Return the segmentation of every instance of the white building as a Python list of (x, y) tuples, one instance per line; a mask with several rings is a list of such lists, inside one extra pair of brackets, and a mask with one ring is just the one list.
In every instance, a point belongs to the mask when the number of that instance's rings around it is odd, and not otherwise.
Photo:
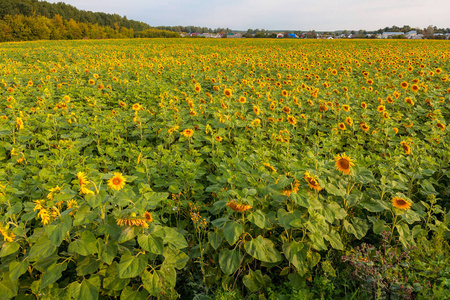
[(402, 32), (383, 32), (382, 34), (382, 38), (384, 39), (388, 38), (392, 38), (394, 36), (400, 35), (404, 36), (404, 33)]

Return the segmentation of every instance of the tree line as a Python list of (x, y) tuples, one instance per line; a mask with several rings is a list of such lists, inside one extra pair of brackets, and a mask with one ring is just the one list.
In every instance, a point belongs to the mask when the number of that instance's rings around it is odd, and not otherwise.
[(136, 37), (140, 38), (159, 37), (179, 37), (178, 33), (151, 28), (136, 32), (131, 28), (122, 27), (115, 23), (113, 27), (105, 26), (101, 26), (97, 24), (78, 22), (73, 19), (67, 20), (63, 19), (60, 15), (56, 15), (52, 18), (37, 15), (27, 16), (18, 14), (13, 16), (7, 14), (0, 22), (0, 42), (17, 41), (42, 40), (89, 39), (135, 38)]
[(13, 16), (18, 15), (23, 15), (28, 17), (38, 15), (51, 19), (58, 15), (67, 20), (73, 19), (75, 21), (79, 23), (88, 23), (115, 28), (117, 23), (118, 27), (123, 27), (137, 31), (143, 31), (152, 27), (144, 22), (129, 20), (116, 14), (109, 14), (101, 12), (96, 12), (80, 10), (73, 6), (61, 2), (55, 3), (50, 3), (46, 1), (30, 0), (0, 0), (0, 19), (3, 19), (7, 15)]

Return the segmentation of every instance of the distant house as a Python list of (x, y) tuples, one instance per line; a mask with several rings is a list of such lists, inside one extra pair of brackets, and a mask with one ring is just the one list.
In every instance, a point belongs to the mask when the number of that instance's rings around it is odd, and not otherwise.
[(382, 34), (382, 38), (384, 39), (388, 38), (392, 38), (392, 37), (401, 35), (404, 36), (404, 33), (402, 32), (383, 32)]
[(405, 37), (408, 39), (415, 39), (415, 38), (417, 35), (417, 31), (413, 30), (410, 31), (405, 34)]
[(228, 33), (227, 36), (227, 38), (242, 38), (243, 36), (243, 34), (241, 33)]
[(278, 33), (277, 36), (277, 38), (284, 38), (284, 33)]

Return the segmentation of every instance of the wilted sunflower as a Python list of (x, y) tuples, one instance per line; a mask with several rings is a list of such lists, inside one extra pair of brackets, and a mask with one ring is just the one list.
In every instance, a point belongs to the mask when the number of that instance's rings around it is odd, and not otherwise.
[(411, 148), (409, 144), (407, 143), (409, 142), (403, 141), (399, 144), (402, 146), (403, 150), (407, 155), (411, 154)]
[(272, 166), (268, 163), (264, 163), (262, 164), (271, 170), (271, 171), (276, 172), (277, 170)]
[(307, 181), (310, 188), (315, 190), (320, 191), (322, 189), (319, 184), (317, 180), (308, 172), (305, 172), (304, 177), (305, 180)]
[(347, 156), (346, 155), (344, 152), (343, 154), (339, 154), (335, 156), (334, 160), (336, 161), (335, 165), (338, 170), (344, 174), (350, 174), (350, 170), (353, 165), (354, 167), (354, 163), (352, 161), (351, 157)]
[(232, 209), (233, 211), (240, 212), (244, 212), (252, 208), (252, 206), (243, 204), (240, 204), (234, 201), (230, 201), (232, 202), (228, 202), (226, 205)]
[(407, 210), (411, 207), (411, 203), (409, 202), (405, 199), (401, 197), (395, 197), (393, 198), (392, 199), (392, 205), (396, 208), (403, 210)]
[(126, 179), (122, 176), (122, 173), (116, 172), (115, 172), (113, 177), (108, 180), (108, 185), (111, 189), (119, 191), (120, 190), (125, 186)]

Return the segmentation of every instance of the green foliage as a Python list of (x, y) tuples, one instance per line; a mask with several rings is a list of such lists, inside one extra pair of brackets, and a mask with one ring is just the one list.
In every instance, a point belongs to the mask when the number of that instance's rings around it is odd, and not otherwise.
[[(232, 297), (251, 299), (317, 299), (360, 298), (370, 295), (415, 296), (444, 295), (448, 289), (448, 198), (450, 150), (447, 140), (449, 116), (448, 92), (444, 87), (449, 72), (446, 55), (449, 44), (399, 41), (352, 42), (336, 43), (331, 51), (328, 42), (252, 40), (247, 41), (159, 40), (69, 41), (1, 44), (0, 71), (0, 164), (0, 291), (3, 298), (38, 297), (44, 294), (56, 299), (124, 298), (199, 299)], [(401, 87), (403, 80), (416, 81), (420, 82), (419, 92)], [(68, 23), (74, 38), (84, 34), (73, 20)], [(400, 89), (402, 97), (414, 97), (415, 105), (393, 96)], [(387, 118), (379, 111), (382, 102), (391, 117)], [(388, 50), (393, 59), (382, 65)], [(8, 21), (26, 20), (17, 15)], [(409, 73), (409, 66), (422, 74)], [(358, 124), (364, 122), (372, 131)]]

